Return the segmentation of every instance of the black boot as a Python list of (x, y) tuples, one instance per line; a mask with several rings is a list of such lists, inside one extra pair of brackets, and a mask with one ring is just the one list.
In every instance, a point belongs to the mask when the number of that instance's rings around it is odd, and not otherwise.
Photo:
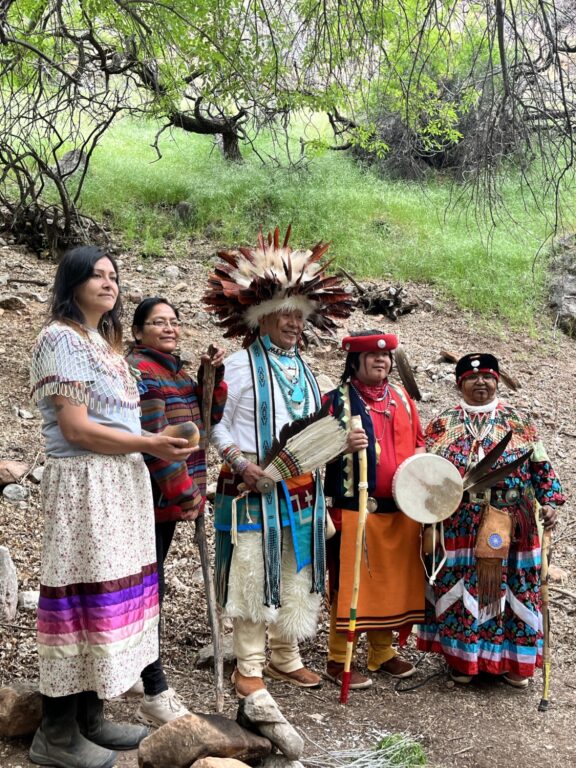
[(137, 748), (139, 744), (149, 733), (148, 729), (144, 726), (124, 723), (115, 723), (103, 717), (104, 703), (93, 690), (78, 694), (78, 722), (81, 732), (86, 738), (102, 747), (118, 750), (129, 750)]
[(43, 713), (42, 722), (35, 734), (29, 753), (30, 760), (35, 764), (63, 768), (112, 768), (116, 760), (116, 753), (96, 745), (82, 736), (76, 721), (78, 694), (61, 697), (51, 697), (43, 696)]

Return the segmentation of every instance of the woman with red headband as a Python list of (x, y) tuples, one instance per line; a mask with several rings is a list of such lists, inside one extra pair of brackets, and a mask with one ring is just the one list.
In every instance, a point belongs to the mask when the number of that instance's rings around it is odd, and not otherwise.
[(465, 496), (458, 510), (444, 523), (447, 560), (428, 597), (426, 623), (418, 629), (418, 649), (442, 653), (448, 662), (452, 680), (465, 685), (481, 672), (502, 676), (504, 681), (517, 688), (525, 688), (542, 660), (542, 619), (540, 611), (540, 544), (536, 515), (541, 516), (545, 528), (554, 527), (557, 515), (556, 507), (564, 502), (561, 486), (533, 424), (498, 398), (499, 364), (492, 354), (467, 354), (456, 364), (456, 382), (461, 394), (460, 404), (444, 411), (429, 424), (426, 430), (427, 450), (449, 459), (463, 475), (468, 467), (475, 464), (512, 430), (512, 439), (495, 466), (508, 463), (531, 451), (524, 463), (492, 488), (480, 494)]
[[(393, 645), (393, 631), (398, 631), (402, 643), (415, 623), (422, 621), (424, 616), (424, 573), (420, 557), (420, 524), (406, 517), (397, 507), (392, 496), (392, 479), (399, 465), (415, 453), (424, 452), (424, 439), (415, 405), (403, 388), (391, 384), (388, 379), (393, 363), (392, 352), (398, 345), (397, 336), (366, 329), (343, 339), (342, 345), (347, 354), (340, 387), (327, 394), (335, 410), (341, 410), (341, 420), (348, 429), (352, 416), (361, 416), (362, 428), (351, 430), (348, 447), (350, 451), (326, 467), (325, 492), (331, 499), (330, 514), (338, 533), (327, 542), (331, 610), (326, 677), (341, 685), (343, 676), (352, 590), (352, 581), (359, 499), (358, 490), (359, 470), (358, 451), (366, 447), (368, 466), (368, 516), (366, 524), (367, 563), (363, 558), (356, 622), (356, 629), (368, 633), (368, 671), (384, 673), (394, 678), (406, 678), (415, 673), (415, 667), (399, 655)], [(371, 678), (352, 667), (349, 688), (364, 689), (372, 684)]]

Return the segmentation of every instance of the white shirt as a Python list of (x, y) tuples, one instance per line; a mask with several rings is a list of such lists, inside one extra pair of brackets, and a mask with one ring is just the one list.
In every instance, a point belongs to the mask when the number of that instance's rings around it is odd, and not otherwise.
[[(254, 419), (254, 391), (249, 356), (247, 350), (242, 350), (233, 354), (225, 360), (225, 379), (228, 387), (227, 399), (222, 419), (211, 431), (211, 441), (221, 455), (223, 450), (231, 445), (236, 445), (242, 452), (257, 453)], [(282, 427), (293, 420), (286, 407), (279, 384), (272, 375), (274, 397), (275, 415), (274, 433), (277, 438)], [(314, 411), (314, 394), (308, 381), (306, 379), (309, 401)]]

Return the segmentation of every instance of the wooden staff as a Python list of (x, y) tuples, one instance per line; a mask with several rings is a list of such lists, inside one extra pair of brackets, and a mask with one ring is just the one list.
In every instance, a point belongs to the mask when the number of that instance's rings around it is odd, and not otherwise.
[[(212, 636), (215, 680), (216, 712), (222, 712), (224, 704), (223, 648), (220, 616), (218, 610), (211, 564), (208, 549), (204, 515), (200, 515), (195, 522), (195, 542), (198, 546), (206, 594), (208, 618)], [(215, 381), (215, 368), (206, 360), (203, 364), (203, 383), (202, 416), (205, 432), (203, 444), (207, 460), (208, 457), (212, 404)], [(212, 357), (216, 350), (211, 344), (207, 352)]]
[[(367, 470), (367, 452), (365, 448), (359, 451), (359, 498), (354, 567), (354, 576), (347, 639), (346, 653), (340, 697), (340, 704), (347, 704), (351, 675), (351, 664), (354, 647), (357, 609), (360, 584), (361, 566), (367, 510), (368, 493)], [(361, 428), (362, 424), (360, 416), (354, 416), (351, 420), (350, 430)]]
[(537, 711), (544, 712), (548, 711), (551, 674), (550, 618), (549, 599), (549, 568), (551, 553), (551, 539), (552, 533), (551, 529), (544, 529), (542, 538), (541, 557), (541, 588), (540, 586), (542, 609), (544, 642), (543, 647), (542, 688), (542, 696)]

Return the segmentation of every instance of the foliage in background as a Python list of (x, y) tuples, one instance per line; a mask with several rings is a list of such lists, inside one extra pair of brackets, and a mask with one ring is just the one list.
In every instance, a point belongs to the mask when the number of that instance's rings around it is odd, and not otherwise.
[[(285, 135), (295, 111), (326, 112), (343, 141), (380, 156), (397, 149), (386, 135), (378, 135), (380, 110), (405, 126), (404, 140), (425, 158), (461, 142), (462, 120), (476, 103), (483, 102), (480, 117), (465, 129), (474, 134), (469, 157), (474, 158), (473, 197), (489, 221), (501, 199), (496, 170), (504, 153), (513, 149), (524, 183), (537, 201), (549, 193), (557, 201), (563, 178), (574, 166), (573, 122), (576, 109), (573, 60), (576, 47), (571, 41), (576, 10), (567, 0), (469, 0), (359, 0), (346, 4), (338, 0), (142, 0), (6, 0), (0, 13), (1, 75), (0, 154), (0, 205), (7, 224), (21, 240), (54, 251), (90, 234), (76, 204), (94, 148), (122, 112), (160, 120), (155, 145), (159, 156), (163, 150), (163, 133), (168, 127), (219, 137), (225, 156), (239, 161), (241, 143), (252, 148), (263, 163), (277, 163), (280, 147), (292, 147)], [(538, 187), (531, 186), (530, 164), (535, 157), (542, 163)], [(264, 153), (256, 139), (263, 130), (276, 139)], [(305, 141), (287, 159), (294, 164), (302, 164)], [(553, 209), (557, 224), (559, 207)]]
[[(108, 134), (104, 147), (96, 151), (82, 199), (83, 209), (124, 236), (124, 245), (151, 259), (166, 252), (194, 257), (193, 237), (210, 241), (213, 254), (219, 247), (254, 243), (259, 226), (268, 229), (293, 223), (293, 246), (308, 246), (321, 239), (331, 241), (330, 255), (359, 278), (381, 277), (434, 284), (446, 297), (454, 298), (463, 307), (488, 319), (501, 317), (529, 326), (543, 301), (544, 259), (534, 259), (548, 232), (545, 217), (520, 196), (512, 173), (503, 194), (507, 208), (494, 230), (451, 207), (451, 187), (440, 180), (429, 182), (424, 188), (417, 184), (382, 179), (340, 154), (326, 153), (317, 157), (306, 171), (262, 167), (255, 159), (240, 166), (227, 164), (205, 138), (175, 134), (166, 144), (163, 159), (157, 162), (151, 144), (156, 126), (124, 121)], [(185, 203), (186, 221), (182, 221), (180, 203)]]
[(460, 186), (460, 205), (475, 204), (476, 210), (488, 221), (497, 219), (493, 211), (502, 205), (501, 189), (502, 171), (509, 158), (515, 162), (521, 184), (537, 204), (544, 198), (554, 198), (556, 205), (549, 209), (554, 227), (560, 226), (560, 186), (574, 175), (574, 125), (576, 114), (576, 6), (569, 2), (543, 3), (538, 0), (434, 3), (414, 1), (389, 4), (396, 9), (394, 31), (387, 47), (389, 65), (372, 84), (365, 108), (366, 119), (373, 128), (372, 143), (380, 142), (390, 149), (384, 154), (352, 142), (356, 155), (387, 174), (401, 178), (420, 179), (433, 169), (455, 169)]

